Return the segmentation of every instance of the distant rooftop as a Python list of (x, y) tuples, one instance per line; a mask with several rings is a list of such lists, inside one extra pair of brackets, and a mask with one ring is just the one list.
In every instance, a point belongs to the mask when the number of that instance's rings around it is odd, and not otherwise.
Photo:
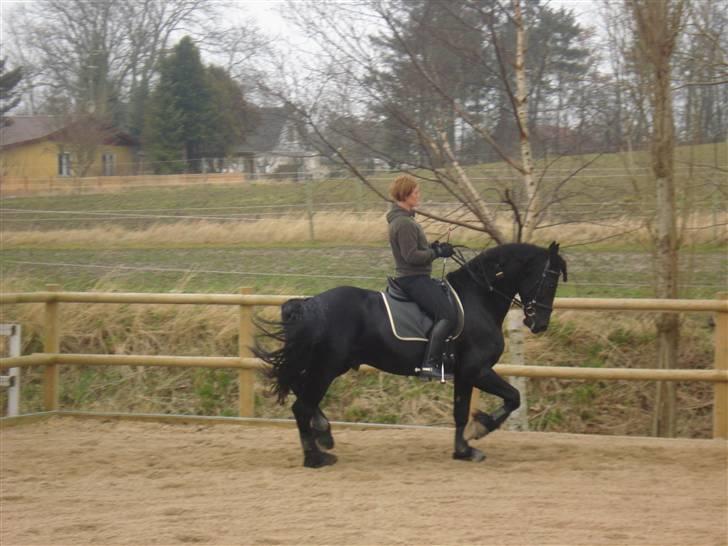
[[(74, 127), (74, 123), (69, 124), (67, 118), (61, 116), (40, 115), (36, 116), (7, 116), (6, 118), (12, 124), (0, 128), (0, 147), (7, 147), (32, 142), (46, 138), (51, 138), (65, 129)], [(94, 121), (93, 127), (100, 129), (100, 137), (104, 144), (121, 144), (132, 145), (137, 144), (136, 139), (124, 132)], [(85, 128), (92, 126), (85, 124), (79, 127)]]
[(266, 107), (257, 109), (258, 122), (252, 133), (248, 135), (244, 143), (236, 149), (242, 153), (261, 153), (273, 151), (278, 144), (281, 133), (288, 119), (288, 115), (284, 107)]
[(62, 128), (63, 124), (60, 117), (56, 116), (6, 116), (11, 123), (10, 125), (0, 128), (0, 146), (4, 147), (26, 142), (38, 140), (48, 136), (56, 132)]

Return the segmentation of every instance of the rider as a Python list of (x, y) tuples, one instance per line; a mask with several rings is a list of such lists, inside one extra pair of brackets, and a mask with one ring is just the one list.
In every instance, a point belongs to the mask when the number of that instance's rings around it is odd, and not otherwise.
[(431, 278), (432, 262), (439, 257), (447, 258), (453, 255), (453, 247), (448, 243), (436, 243), (429, 244), (422, 228), (414, 219), (416, 208), (419, 204), (421, 195), (419, 184), (411, 175), (401, 175), (394, 180), (390, 187), (390, 195), (394, 202), (387, 216), (389, 227), (389, 239), (396, 266), (396, 282), (412, 300), (416, 302), (434, 321), (422, 366), (419, 376), (429, 378), (439, 378), (445, 339), (455, 326), (457, 318), (445, 292), (439, 282)]

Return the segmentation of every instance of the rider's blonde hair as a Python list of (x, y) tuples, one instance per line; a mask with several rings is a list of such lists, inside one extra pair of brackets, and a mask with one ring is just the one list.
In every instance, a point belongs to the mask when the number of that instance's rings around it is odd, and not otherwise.
[(396, 201), (401, 202), (405, 200), (418, 186), (419, 184), (415, 178), (407, 174), (396, 177), (390, 186), (389, 192), (391, 197)]

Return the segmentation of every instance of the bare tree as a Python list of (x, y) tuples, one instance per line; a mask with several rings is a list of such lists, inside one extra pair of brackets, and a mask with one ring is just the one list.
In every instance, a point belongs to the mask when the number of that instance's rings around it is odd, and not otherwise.
[[(370, 157), (442, 186), (460, 205), (451, 215), (424, 210), (423, 215), (486, 233), (499, 244), (510, 239), (495, 222), (501, 208), (508, 205), (518, 228), (512, 238), (530, 241), (549, 208), (560, 201), (559, 192), (566, 180), (545, 189), (545, 167), (536, 173), (532, 153), (528, 113), (529, 81), (527, 36), (531, 19), (537, 16), (538, 6), (513, 0), (506, 6), (496, 2), (477, 1), (437, 2), (386, 2), (379, 0), (364, 0), (342, 4), (330, 2), (296, 2), (296, 22), (320, 45), (318, 72), (320, 84), (315, 92), (301, 101), (301, 86), (296, 89), (299, 99), (280, 92), (289, 102), (295, 103), (328, 154), (347, 166), (363, 183), (375, 187), (347, 153), (347, 149), (368, 150)], [(485, 199), (486, 191), (463, 160), (469, 141), (489, 150), (509, 168), (508, 181), (494, 183), (497, 199)], [(340, 119), (361, 119), (361, 123), (329, 123)], [(372, 140), (372, 124), (381, 126), (376, 140)], [(496, 95), (506, 99), (503, 105), (492, 102)], [(509, 137), (503, 129), (507, 124), (514, 129)]]
[(111, 141), (116, 134), (107, 122), (92, 115), (84, 113), (57, 116), (52, 118), (52, 128), (55, 132), (54, 139), (60, 156), (67, 155), (67, 167), (69, 171), (65, 174), (80, 178), (88, 176), (90, 170), (99, 157), (103, 144)]
[(686, 4), (685, 27), (680, 45), (675, 54), (676, 64), (680, 69), (676, 83), (673, 89), (684, 104), (682, 115), (678, 119), (681, 126), (683, 140), (692, 143), (723, 141), (728, 129), (728, 117), (721, 105), (728, 101), (728, 13), (725, 9), (725, 4), (714, 0), (693, 0)]
[[(675, 135), (674, 130), (671, 62), (683, 20), (685, 5), (684, 0), (627, 0), (627, 6), (634, 17), (635, 37), (645, 63), (640, 65), (650, 84), (650, 102), (653, 126), (650, 146), (651, 168), (654, 179), (657, 215), (653, 233), (655, 254), (656, 294), (659, 298), (678, 298), (678, 257), (679, 245), (676, 219), (677, 215), (674, 164)], [(679, 336), (679, 320), (676, 314), (662, 314), (657, 321), (658, 347), (658, 367), (663, 368), (674, 368), (677, 364)], [(658, 386), (653, 434), (661, 436), (675, 436), (675, 384), (660, 382)]]
[(208, 0), (103, 0), (92, 2), (84, 0), (40, 0), (17, 6), (8, 13), (7, 31), (12, 34), (10, 53), (27, 72), (34, 89), (34, 102), (39, 103), (38, 93), (57, 101), (61, 96), (77, 111), (90, 111), (99, 116), (111, 115), (118, 120), (128, 115), (132, 128), (140, 132), (144, 106), (160, 56), (168, 46), (173, 33), (194, 26), (204, 17), (212, 15), (216, 4)]

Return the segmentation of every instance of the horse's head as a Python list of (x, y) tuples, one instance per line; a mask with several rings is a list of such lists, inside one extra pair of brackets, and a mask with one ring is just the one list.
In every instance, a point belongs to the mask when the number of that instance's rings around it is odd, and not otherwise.
[(559, 253), (559, 245), (553, 241), (544, 257), (533, 260), (518, 289), (523, 306), (525, 318), (523, 323), (534, 333), (540, 333), (547, 329), (553, 308), (553, 301), (555, 297), (560, 275), (567, 281), (567, 270), (566, 263)]

